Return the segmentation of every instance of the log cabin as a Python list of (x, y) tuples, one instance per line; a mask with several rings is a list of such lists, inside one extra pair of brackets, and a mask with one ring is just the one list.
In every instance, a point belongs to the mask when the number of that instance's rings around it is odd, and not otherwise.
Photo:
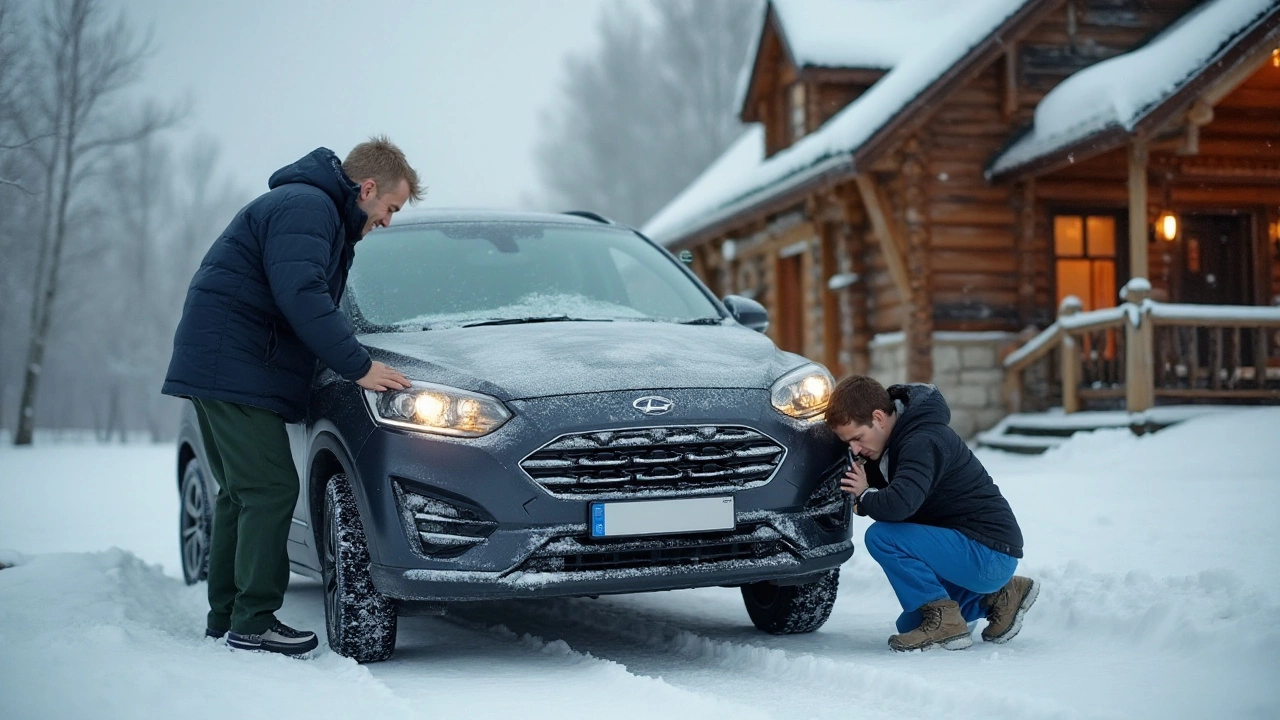
[(884, 382), (933, 382), (950, 401), (955, 430), (968, 438), (1016, 410), (1118, 408), (1134, 413), (1167, 403), (1280, 402), (1280, 58), (1280, 4), (1272, 0), (993, 0), (956, 3), (946, 0), (773, 0), (767, 4), (739, 89), (739, 116), (749, 129), (716, 161), (643, 227), (644, 233), (674, 251), (690, 250), (693, 270), (719, 295), (747, 295), (770, 311), (769, 334), (780, 347), (824, 363), (837, 377), (864, 372)]

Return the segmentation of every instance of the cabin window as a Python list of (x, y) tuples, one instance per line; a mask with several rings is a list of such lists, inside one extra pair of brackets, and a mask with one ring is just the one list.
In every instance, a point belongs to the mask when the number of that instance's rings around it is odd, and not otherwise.
[(1116, 306), (1117, 302), (1116, 274), (1116, 219), (1112, 216), (1078, 215), (1055, 215), (1054, 223), (1055, 268), (1058, 306), (1069, 294), (1081, 299), (1084, 311)]
[(797, 82), (790, 86), (790, 101), (789, 105), (790, 111), (790, 122), (791, 138), (793, 142), (803, 137), (806, 133), (806, 92), (805, 85), (801, 82)]

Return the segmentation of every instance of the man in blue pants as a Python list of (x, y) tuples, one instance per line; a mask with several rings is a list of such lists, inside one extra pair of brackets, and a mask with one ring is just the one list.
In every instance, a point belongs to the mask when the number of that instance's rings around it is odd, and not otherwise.
[(866, 549), (884, 570), (903, 609), (888, 645), (897, 652), (939, 647), (956, 650), (972, 645), (968, 623), (986, 616), (988, 624), (982, 633), (983, 641), (1005, 643), (1019, 632), (1024, 615), (1039, 595), (1037, 582), (1014, 574), (1024, 540), (1011, 508), (979, 461), (949, 425), (950, 411), (940, 392), (930, 384), (893, 385), (887, 390), (871, 377), (853, 376), (837, 384), (825, 415), (826, 422), (849, 448), (854, 461), (841, 482), (842, 489), (854, 496), (856, 513), (876, 519), (865, 534)]

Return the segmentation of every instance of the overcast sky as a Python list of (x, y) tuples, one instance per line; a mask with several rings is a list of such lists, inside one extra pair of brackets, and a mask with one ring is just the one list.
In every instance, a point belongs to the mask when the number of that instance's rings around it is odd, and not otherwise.
[(429, 189), (425, 207), (517, 207), (537, 189), (531, 155), (540, 114), (556, 101), (565, 55), (589, 52), (595, 45), (597, 18), (610, 5), (604, 0), (393, 0), (358, 2), (351, 0), (177, 0), (124, 0), (135, 23), (154, 30), (156, 53), (149, 63), (144, 89), (155, 98), (190, 98), (193, 107), (182, 132), (209, 134), (219, 139), (223, 166), (247, 191), (264, 192), (269, 173), (322, 145), (342, 155), (372, 133), (386, 133), (403, 148)]

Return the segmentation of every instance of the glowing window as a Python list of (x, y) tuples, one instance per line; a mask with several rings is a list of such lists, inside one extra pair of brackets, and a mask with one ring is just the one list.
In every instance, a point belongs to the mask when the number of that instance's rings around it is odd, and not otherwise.
[(1081, 301), (1084, 311), (1115, 306), (1117, 301), (1115, 257), (1116, 253), (1116, 221), (1113, 216), (1093, 215), (1058, 215), (1053, 218), (1055, 259), (1055, 274), (1058, 306), (1068, 295), (1074, 295)]

